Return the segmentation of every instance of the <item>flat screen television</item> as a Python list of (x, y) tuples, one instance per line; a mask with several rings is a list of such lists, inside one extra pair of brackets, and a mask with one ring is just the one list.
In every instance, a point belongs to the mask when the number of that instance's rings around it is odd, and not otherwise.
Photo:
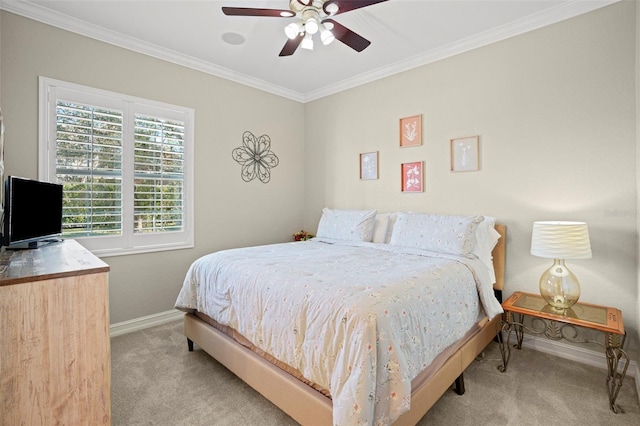
[(61, 234), (62, 230), (62, 221), (63, 185), (12, 176), (8, 176), (5, 182), (4, 224), (2, 245), (12, 248), (38, 248), (38, 242), (49, 239)]

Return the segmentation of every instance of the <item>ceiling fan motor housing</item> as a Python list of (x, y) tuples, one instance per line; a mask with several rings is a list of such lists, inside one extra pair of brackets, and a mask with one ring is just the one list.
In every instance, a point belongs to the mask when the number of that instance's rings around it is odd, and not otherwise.
[(337, 2), (333, 0), (290, 0), (290, 10), (296, 14), (295, 15), (304, 19), (308, 14), (314, 14), (319, 22), (326, 17), (331, 16), (337, 13), (339, 8)]
[[(331, 29), (322, 27), (322, 21), (330, 15), (324, 9), (326, 0), (290, 0), (290, 9), (301, 22), (291, 25), (289, 32), (285, 30), (290, 39), (294, 38), (292, 33), (293, 25), (297, 26), (300, 35), (310, 34), (311, 35), (315, 34), (321, 29), (324, 31)], [(334, 11), (334, 14), (338, 9), (337, 5), (332, 0), (329, 4), (329, 9)], [(327, 44), (328, 39), (324, 35), (323, 43)]]

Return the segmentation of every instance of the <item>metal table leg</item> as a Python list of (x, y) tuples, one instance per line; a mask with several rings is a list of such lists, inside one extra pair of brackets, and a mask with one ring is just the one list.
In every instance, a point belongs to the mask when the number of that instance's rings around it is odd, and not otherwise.
[(522, 347), (524, 332), (524, 315), (522, 314), (513, 314), (516, 315), (516, 321), (512, 324), (515, 326), (515, 330), (517, 341), (517, 342), (515, 346), (519, 351)]
[[(524, 331), (523, 327), (524, 315), (520, 314), (513, 314), (507, 311), (502, 325), (500, 336), (500, 347), (503, 364), (498, 366), (499, 371), (506, 372), (511, 354), (511, 347), (510, 340), (512, 331), (515, 331), (517, 343), (513, 346), (519, 350), (523, 347), (522, 346)], [(514, 322), (510, 316), (515, 315), (517, 319)], [(507, 333), (507, 337), (505, 341), (503, 334), (505, 332)]]
[[(610, 409), (615, 413), (624, 413), (623, 409), (615, 404), (619, 392), (626, 374), (630, 360), (628, 355), (623, 348), (626, 337), (625, 335), (607, 333), (605, 344), (608, 369), (608, 373), (606, 382), (610, 405)], [(624, 365), (619, 373), (618, 366), (621, 358), (624, 358)]]

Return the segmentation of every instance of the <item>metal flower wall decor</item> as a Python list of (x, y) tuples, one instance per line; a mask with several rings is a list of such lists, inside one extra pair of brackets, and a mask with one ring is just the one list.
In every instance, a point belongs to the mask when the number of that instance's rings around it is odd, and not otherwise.
[(276, 167), (279, 163), (279, 159), (271, 150), (271, 141), (269, 135), (264, 135), (257, 137), (247, 130), (242, 135), (243, 146), (236, 148), (232, 151), (232, 158), (242, 166), (241, 175), (243, 181), (248, 182), (252, 181), (257, 177), (261, 182), (266, 183), (270, 182), (271, 172), (271, 168)]

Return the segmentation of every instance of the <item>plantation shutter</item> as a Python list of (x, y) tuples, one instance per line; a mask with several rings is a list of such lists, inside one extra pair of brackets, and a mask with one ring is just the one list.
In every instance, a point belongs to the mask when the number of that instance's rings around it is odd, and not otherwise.
[(63, 236), (71, 237), (120, 235), (122, 231), (122, 196), (123, 115), (121, 111), (62, 100), (56, 100), (56, 175), (58, 182), (64, 185), (63, 216)]
[(76, 239), (95, 254), (102, 256), (122, 255), (188, 248), (194, 245), (193, 188), (193, 135), (195, 111), (190, 108), (144, 99), (47, 78), (39, 77), (39, 142), (38, 171), (40, 179), (63, 184), (63, 237)]
[(134, 234), (182, 231), (184, 227), (184, 155), (185, 123), (177, 120), (170, 120), (135, 113), (134, 142)]

